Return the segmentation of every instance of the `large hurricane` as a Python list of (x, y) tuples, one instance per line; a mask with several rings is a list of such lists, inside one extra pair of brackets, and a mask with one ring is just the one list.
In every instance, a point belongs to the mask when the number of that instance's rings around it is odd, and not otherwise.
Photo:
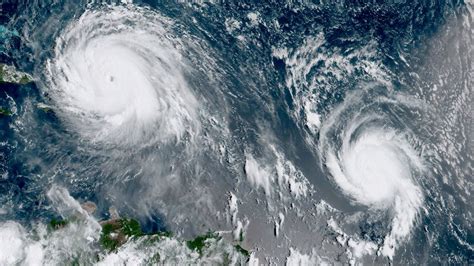
[(72, 22), (57, 39), (55, 51), (55, 57), (48, 62), (46, 75), (51, 96), (55, 101), (59, 108), (63, 110), (62, 117), (76, 130), (92, 141), (109, 142), (138, 142), (156, 140), (163, 141), (182, 138), (184, 134), (195, 135), (199, 128), (197, 117), (198, 102), (188, 87), (183, 73), (189, 68), (180, 51), (183, 47), (180, 40), (167, 31), (171, 22), (155, 12), (145, 8), (123, 7), (111, 7), (96, 11), (88, 10), (78, 19)]
[[(381, 210), (389, 211), (392, 221), (391, 230), (387, 235), (381, 248), (380, 253), (393, 258), (395, 248), (410, 235), (410, 231), (416, 220), (417, 214), (423, 203), (423, 191), (418, 182), (425, 175), (425, 167), (421, 153), (415, 149), (416, 140), (410, 133), (409, 123), (401, 121), (397, 116), (389, 115), (402, 111), (407, 113), (416, 105), (412, 104), (406, 105), (403, 97), (377, 97), (373, 103), (361, 105), (367, 96), (362, 93), (355, 93), (348, 96), (343, 104), (334, 110), (321, 129), (320, 142), (320, 150), (322, 154), (322, 161), (332, 176), (336, 185), (349, 197), (356, 203), (369, 207), (369, 211), (377, 212)], [(377, 94), (374, 89), (366, 93)]]

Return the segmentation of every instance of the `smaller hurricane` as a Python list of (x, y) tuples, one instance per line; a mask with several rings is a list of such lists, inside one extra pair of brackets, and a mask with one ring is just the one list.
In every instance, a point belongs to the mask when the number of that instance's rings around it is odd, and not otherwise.
[(94, 142), (131, 143), (177, 140), (188, 134), (192, 137), (200, 129), (197, 117), (198, 102), (185, 80), (185, 73), (189, 69), (182, 54), (183, 45), (180, 39), (173, 35), (171, 28), (173, 23), (159, 14), (151, 10), (128, 5), (108, 7), (97, 10), (88, 10), (77, 20), (72, 22), (57, 39), (54, 58), (47, 62), (46, 80), (49, 94), (62, 112), (60, 116), (84, 137)]
[(323, 162), (339, 188), (349, 197), (357, 203), (367, 206), (374, 212), (388, 210), (392, 217), (390, 233), (385, 236), (383, 246), (379, 249), (379, 253), (389, 257), (393, 257), (396, 247), (409, 236), (417, 216), (418, 211), (423, 204), (423, 193), (416, 179), (422, 177), (424, 170), (423, 161), (413, 146), (409, 128), (393, 112), (402, 111), (407, 116), (410, 108), (398, 99), (390, 99), (386, 97), (379, 97), (374, 101), (364, 96), (360, 93), (355, 93), (348, 97), (342, 105), (333, 111), (321, 129), (319, 150), (322, 154)]

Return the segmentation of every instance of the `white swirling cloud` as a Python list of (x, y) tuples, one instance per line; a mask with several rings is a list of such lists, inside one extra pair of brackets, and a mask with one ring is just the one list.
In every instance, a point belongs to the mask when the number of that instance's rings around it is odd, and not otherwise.
[(188, 68), (180, 50), (184, 48), (180, 40), (170, 32), (171, 22), (152, 10), (130, 6), (116, 6), (93, 11), (87, 11), (77, 20), (71, 23), (57, 39), (54, 58), (47, 63), (47, 82), (51, 96), (62, 111), (62, 117), (67, 121), (85, 137), (95, 141), (122, 143), (136, 143), (142, 141), (180, 139), (187, 133), (193, 135), (200, 129), (197, 117), (198, 102), (185, 79), (184, 73)]
[(423, 193), (416, 180), (425, 171), (423, 161), (411, 144), (406, 133), (391, 125), (390, 118), (382, 112), (378, 113), (373, 107), (384, 104), (404, 104), (396, 101), (389, 101), (385, 98), (379, 98), (371, 105), (363, 107), (357, 105), (360, 95), (355, 94), (346, 99), (344, 104), (334, 110), (321, 129), (320, 142), (319, 148), (325, 165), (336, 184), (347, 196), (357, 203), (367, 206), (374, 211), (383, 210), (390, 210), (392, 218), (390, 232), (386, 235), (383, 245), (379, 251), (384, 256), (393, 257), (396, 247), (410, 235), (418, 212), (423, 204)]

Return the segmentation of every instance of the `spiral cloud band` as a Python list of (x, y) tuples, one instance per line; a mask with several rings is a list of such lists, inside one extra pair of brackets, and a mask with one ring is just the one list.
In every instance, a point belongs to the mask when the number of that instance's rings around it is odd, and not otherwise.
[(372, 211), (389, 210), (392, 216), (391, 231), (386, 236), (379, 253), (393, 258), (395, 247), (409, 235), (415, 221), (417, 213), (423, 202), (423, 195), (415, 180), (423, 171), (423, 162), (408, 140), (408, 136), (399, 129), (400, 125), (389, 116), (383, 114), (380, 110), (390, 109), (392, 105), (400, 105), (396, 102), (389, 102), (385, 99), (379, 99), (371, 106), (360, 106), (356, 104), (360, 95), (354, 95), (347, 98), (344, 105), (335, 109), (321, 129), (320, 148), (324, 162), (335, 182), (344, 193), (356, 202), (369, 207)]
[(164, 141), (181, 138), (187, 133), (192, 135), (196, 133), (199, 127), (197, 116), (198, 102), (185, 80), (184, 73), (188, 68), (180, 50), (183, 46), (179, 39), (173, 36), (168, 29), (172, 23), (153, 11), (144, 8), (116, 6), (96, 11), (86, 11), (79, 19), (68, 26), (57, 40), (54, 59), (48, 61), (46, 74), (49, 87), (52, 91), (51, 96), (63, 113), (63, 118), (85, 137), (94, 141), (137, 142), (153, 139)]

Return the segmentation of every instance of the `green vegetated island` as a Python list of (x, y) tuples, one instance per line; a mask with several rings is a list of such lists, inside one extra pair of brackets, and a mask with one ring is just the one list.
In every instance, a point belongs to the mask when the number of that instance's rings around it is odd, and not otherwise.
[[(34, 81), (32, 76), (29, 74), (18, 70), (13, 66), (0, 63), (0, 85), (3, 84), (25, 85)], [(0, 117), (8, 117), (14, 115), (11, 109), (0, 105)], [(46, 113), (52, 113), (53, 109), (52, 107), (43, 103), (38, 103), (37, 106), (38, 109)]]
[[(139, 221), (135, 219), (118, 217), (118, 215), (111, 215), (112, 219), (104, 220), (99, 222), (102, 228), (99, 240), (100, 249), (106, 254), (121, 252), (120, 249), (131, 243), (137, 243), (137, 249), (148, 249), (155, 245), (159, 245), (167, 241), (173, 241), (173, 243), (178, 243), (176, 249), (187, 248), (189, 253), (196, 252), (200, 258), (216, 253), (212, 249), (216, 247), (217, 243), (221, 243), (221, 245), (227, 247), (227, 251), (234, 252), (248, 261), (250, 257), (251, 253), (242, 247), (243, 236), (237, 241), (225, 239), (218, 233), (214, 232), (209, 232), (203, 235), (199, 235), (192, 239), (186, 240), (175, 237), (173, 233), (169, 231), (159, 231), (148, 233), (144, 232)], [(72, 217), (70, 220), (56, 219), (50, 220), (49, 225), (50, 230), (56, 231), (66, 227), (70, 223), (74, 223), (81, 222)], [(166, 254), (160, 254), (159, 248), (153, 255), (150, 262), (156, 263), (161, 262), (160, 259)], [(223, 263), (226, 265), (230, 264), (229, 254), (226, 254), (226, 249), (222, 249)]]
[(22, 72), (18, 70), (13, 66), (0, 63), (0, 83), (7, 83), (18, 84), (22, 85), (27, 84), (33, 81), (33, 80), (32, 76), (24, 72)]
[[(22, 72), (18, 70), (13, 66), (0, 63), (0, 84), (8, 83), (9, 84), (13, 84), (24, 85), (29, 83), (33, 81), (33, 80), (32, 76), (26, 73)], [(14, 113), (13, 112), (7, 108), (0, 106), (0, 117), (3, 116), (10, 116)]]

